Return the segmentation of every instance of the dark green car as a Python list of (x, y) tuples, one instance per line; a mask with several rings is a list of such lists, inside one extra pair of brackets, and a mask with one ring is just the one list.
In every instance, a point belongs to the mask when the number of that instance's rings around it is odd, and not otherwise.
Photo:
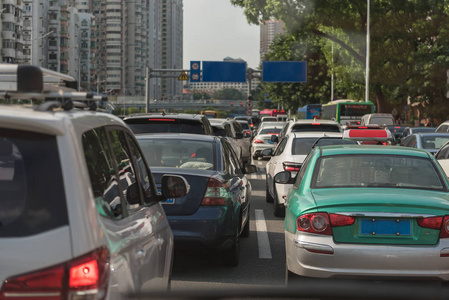
[(285, 223), (285, 234), (287, 269), (287, 281), (299, 276), (325, 278), (348, 277), (403, 278), (449, 280), (449, 205), (448, 180), (436, 160), (426, 151), (402, 147), (380, 146), (341, 145), (314, 148), (304, 162), (303, 166), (295, 179), (290, 178), (290, 172), (280, 172), (275, 176), (276, 183), (294, 183), (287, 196)]

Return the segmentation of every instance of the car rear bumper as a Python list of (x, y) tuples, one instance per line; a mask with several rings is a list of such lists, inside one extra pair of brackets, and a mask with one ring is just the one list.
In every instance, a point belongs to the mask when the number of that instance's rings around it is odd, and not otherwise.
[(326, 278), (394, 278), (425, 279), (434, 280), (449, 281), (449, 257), (440, 257), (441, 253), (449, 253), (449, 240), (441, 240), (439, 244), (430, 246), (392, 245), (346, 244), (335, 244), (331, 236), (320, 236), (309, 234), (293, 234), (286, 231), (285, 236), (287, 264), (290, 271), (296, 274), (307, 277)]
[(234, 216), (231, 207), (218, 207), (200, 207), (195, 214), (187, 216), (167, 216), (174, 236), (175, 249), (226, 249), (231, 247), (234, 241), (237, 223)]

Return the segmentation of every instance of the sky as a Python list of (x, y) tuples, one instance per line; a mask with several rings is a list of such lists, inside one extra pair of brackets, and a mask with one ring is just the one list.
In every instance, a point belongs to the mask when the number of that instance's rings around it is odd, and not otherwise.
[(190, 61), (223, 61), (223, 58), (229, 56), (233, 58), (241, 58), (247, 62), (249, 67), (257, 70), (259, 63), (260, 33), (259, 26), (248, 24), (242, 8), (232, 6), (229, 0), (183, 0), (184, 12), (183, 20), (184, 24), (183, 52), (183, 69), (190, 69)]

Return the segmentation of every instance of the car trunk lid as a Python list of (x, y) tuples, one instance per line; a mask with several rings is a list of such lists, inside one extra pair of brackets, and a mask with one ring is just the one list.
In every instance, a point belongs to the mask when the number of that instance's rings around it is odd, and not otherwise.
[(355, 218), (354, 224), (349, 226), (333, 227), (332, 231), (335, 242), (340, 243), (375, 244), (427, 245), (434, 245), (439, 241), (440, 230), (421, 227), (416, 220), (428, 217), (449, 215), (449, 196), (445, 193), (436, 191), (432, 192), (420, 190), (366, 188), (362, 189), (352, 188), (341, 188), (337, 189), (316, 189), (312, 191), (317, 207), (317, 211), (351, 216)]

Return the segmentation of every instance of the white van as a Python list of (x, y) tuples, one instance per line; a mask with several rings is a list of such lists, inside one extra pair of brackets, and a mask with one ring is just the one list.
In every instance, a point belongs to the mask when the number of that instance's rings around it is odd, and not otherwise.
[(394, 125), (394, 118), (392, 114), (379, 113), (376, 113), (372, 114), (367, 114), (362, 116), (361, 121), (361, 125), (368, 125), (372, 124), (385, 125)]

